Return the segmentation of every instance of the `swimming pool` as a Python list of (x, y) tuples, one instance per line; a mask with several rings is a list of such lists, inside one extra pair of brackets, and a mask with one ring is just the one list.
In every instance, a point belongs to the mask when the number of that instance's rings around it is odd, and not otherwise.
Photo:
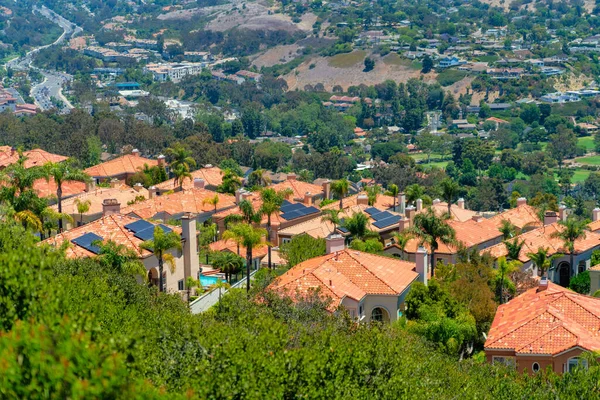
[(199, 279), (202, 286), (205, 287), (213, 285), (222, 280), (216, 276), (207, 276), (201, 275)]

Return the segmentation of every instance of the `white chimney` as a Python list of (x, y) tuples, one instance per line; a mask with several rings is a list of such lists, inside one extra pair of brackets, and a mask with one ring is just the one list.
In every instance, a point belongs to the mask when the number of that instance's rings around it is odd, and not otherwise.
[(569, 209), (566, 207), (567, 206), (563, 204), (559, 206), (559, 219), (563, 221), (566, 221), (569, 213)]
[(398, 212), (401, 214), (405, 214), (406, 208), (406, 197), (404, 193), (400, 193), (398, 202), (399, 204), (399, 208)]
[(242, 195), (244, 192), (244, 190), (242, 189), (238, 189), (237, 191), (236, 189), (235, 195), (236, 203), (239, 204), (243, 199)]
[(149, 194), (149, 198), (151, 199), (157, 196), (158, 190), (156, 187), (157, 186), (152, 186), (148, 188)]
[(205, 183), (204, 179), (200, 178), (194, 178), (193, 182), (194, 188), (199, 189), (204, 189), (205, 185)]
[(419, 275), (419, 281), (427, 286), (428, 280), (428, 255), (426, 250), (422, 245), (417, 249), (416, 256), (416, 271)]
[(436, 205), (441, 203), (441, 200), (439, 199), (434, 199), (432, 202), (433, 205)]
[(521, 197), (517, 199), (517, 207), (519, 207), (527, 204), (527, 199), (525, 197)]
[(416, 214), (416, 210), (414, 206), (408, 206), (410, 207), (406, 207), (405, 214), (406, 218), (410, 219), (409, 220), (410, 225), (412, 225), (412, 220), (413, 222)]
[(189, 277), (197, 277), (199, 270), (199, 262), (198, 247), (196, 225), (196, 219), (190, 214), (186, 214), (181, 217), (182, 227), (183, 250), (184, 272), (184, 281)]
[(472, 216), (472, 220), (478, 223), (482, 221), (483, 220), (483, 216), (481, 214), (477, 214)]
[(158, 165), (162, 167), (166, 166), (165, 165), (165, 156), (161, 154), (162, 155), (159, 155), (157, 159), (158, 159)]
[(120, 212), (120, 204), (117, 199), (104, 199), (102, 205), (102, 210), (103, 216), (107, 216), (117, 214), (121, 213)]
[(95, 179), (90, 179), (90, 180), (85, 182), (85, 192), (90, 192), (94, 190), (96, 186), (96, 182)]
[(548, 225), (555, 223), (558, 221), (558, 216), (556, 212), (552, 211), (547, 211), (544, 215), (544, 224), (545, 226)]
[(460, 209), (465, 209), (465, 202), (464, 198), (460, 198), (457, 200), (457, 204)]
[(116, 188), (120, 185), (120, 181), (118, 179), (114, 178), (112, 179), (111, 179), (110, 183), (110, 187), (112, 188)]
[(596, 221), (600, 220), (600, 208), (597, 207), (593, 209), (592, 214), (592, 220), (595, 221)]
[(287, 175), (287, 180), (292, 181), (296, 180), (296, 175), (295, 173), (291, 173)]
[(327, 180), (322, 183), (323, 193), (324, 199), (330, 199), (331, 189), (331, 181), (329, 180)]
[(546, 290), (548, 287), (548, 278), (544, 276), (544, 277), (541, 278), (539, 282), (538, 292)]
[(326, 239), (326, 254), (330, 254), (336, 252), (341, 251), (345, 249), (345, 239), (342, 235), (338, 234), (330, 234)]
[(143, 188), (143, 186), (140, 182), (136, 183), (133, 187), (133, 188), (136, 192), (140, 192)]
[(132, 150), (132, 155), (136, 156), (137, 157), (141, 156), (140, 155), (140, 152), (137, 148)]
[(417, 212), (421, 211), (423, 207), (423, 203), (422, 199), (417, 199), (416, 202), (416, 210)]

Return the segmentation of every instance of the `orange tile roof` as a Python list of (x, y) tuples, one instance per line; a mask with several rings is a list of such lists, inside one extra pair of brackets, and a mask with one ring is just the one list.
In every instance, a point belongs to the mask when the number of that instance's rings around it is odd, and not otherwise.
[(490, 218), (490, 221), (494, 221), (499, 228), (503, 220), (507, 220), (520, 229), (522, 229), (528, 226), (540, 226), (541, 224), (535, 208), (527, 204), (524, 204), (496, 215)]
[(600, 230), (600, 220), (596, 221), (594, 221), (589, 223), (588, 226), (590, 230), (590, 231), (595, 232), (599, 230)]
[(499, 118), (494, 117), (490, 117), (486, 119), (486, 121), (495, 122), (501, 124), (509, 124), (509, 121), (504, 120)]
[[(478, 214), (476, 211), (460, 208), (457, 204), (452, 204), (451, 208), (451, 212), (452, 220), (459, 221), (467, 221), (472, 219), (472, 217)], [(429, 206), (435, 211), (436, 215), (441, 216), (447, 214), (448, 210), (447, 202), (440, 202)], [(419, 212), (424, 212), (428, 209), (425, 207)]]
[[(210, 185), (215, 187), (222, 184), (222, 177), (223, 173), (221, 169), (217, 167), (209, 167), (207, 168), (202, 168), (192, 172), (191, 171), (192, 179), (185, 179), (183, 185), (183, 189), (189, 189), (194, 187), (193, 180), (198, 178), (204, 180), (206, 186)], [(159, 184), (155, 186), (161, 190), (170, 190), (174, 189), (178, 187), (178, 185), (175, 185), (175, 179), (173, 178)]]
[[(148, 189), (142, 188), (138, 191), (131, 187), (124, 184), (114, 188), (104, 188), (98, 187), (89, 192), (84, 192), (79, 195), (64, 200), (62, 206), (63, 212), (72, 215), (78, 215), (79, 213), (77, 209), (76, 200), (84, 201), (89, 199), (90, 203), (90, 207), (88, 212), (83, 215), (92, 215), (102, 213), (103, 209), (102, 203), (106, 199), (116, 199), (121, 205), (121, 209), (127, 206), (127, 202), (134, 200), (136, 197), (141, 196), (148, 198)], [(57, 210), (57, 204), (52, 207)]]
[[(70, 242), (86, 233), (93, 233), (103, 238), (125, 246), (136, 253), (140, 258), (144, 258), (152, 254), (152, 253), (139, 247), (143, 241), (135, 237), (134, 233), (125, 228), (125, 225), (139, 220), (140, 219), (118, 214), (113, 214), (102, 218), (90, 223), (64, 232), (40, 242), (40, 244), (46, 244), (58, 247), (64, 242), (70, 243), (67, 253), (67, 258), (80, 258), (97, 256), (95, 254), (77, 245)], [(181, 228), (170, 226), (172, 230), (181, 235)]]
[(97, 165), (86, 169), (85, 172), (92, 177), (112, 177), (124, 174), (133, 174), (143, 169), (145, 164), (151, 167), (158, 165), (158, 161), (130, 154), (127, 154), (106, 162)]
[(499, 306), (489, 332), (485, 346), (486, 350), (496, 349), (509, 350), (514, 350), (516, 354), (545, 354), (554, 355), (577, 346), (589, 351), (595, 351), (600, 350), (600, 299), (579, 294), (549, 282), (547, 290), (539, 290), (537, 287), (529, 290), (505, 304)]
[(340, 251), (311, 259), (297, 265), (275, 280), (268, 288), (282, 294), (291, 295), (297, 294), (306, 295), (312, 290), (321, 288), (321, 295), (332, 299), (331, 310), (335, 309), (346, 296), (358, 301), (367, 295), (398, 295), (404, 292), (418, 276), (414, 269), (416, 264), (409, 262), (349, 249)]
[[(394, 204), (394, 197), (382, 194), (379, 194), (374, 205), (373, 206), (379, 209), (387, 210), (393, 208)], [(362, 192), (357, 194), (346, 197), (342, 200), (343, 209), (349, 207), (358, 205), (358, 198), (359, 194), (366, 194), (366, 192)], [(339, 199), (334, 202), (323, 207), (323, 209), (339, 209)], [(398, 201), (396, 201), (396, 207), (398, 207)]]
[[(32, 150), (24, 151), (23, 156), (27, 158), (24, 164), (25, 168), (30, 168), (34, 166), (42, 166), (48, 162), (52, 162), (56, 163), (65, 161), (68, 157), (50, 153), (41, 149), (34, 149)], [(18, 152), (13, 150), (10, 146), (2, 146), (0, 149), (0, 168), (4, 168), (17, 162), (19, 158)]]
[(305, 195), (308, 191), (313, 196), (323, 193), (323, 189), (321, 186), (293, 179), (291, 180), (289, 179), (279, 183), (270, 186), (268, 186), (276, 191), (280, 191), (288, 189), (291, 189), (293, 193), (293, 198), (303, 200)]
[[(558, 223), (554, 223), (527, 232), (517, 236), (519, 241), (523, 240), (524, 244), (519, 255), (519, 261), (524, 263), (529, 261), (528, 253), (534, 253), (541, 248), (547, 248), (550, 255), (561, 253), (566, 253), (563, 241), (559, 238), (552, 237), (553, 234), (563, 229)], [(575, 241), (575, 252), (580, 253), (591, 249), (600, 245), (600, 234), (588, 231), (585, 238)], [(503, 243), (499, 243), (484, 250), (480, 253), (489, 253), (492, 257), (497, 258), (508, 255), (506, 247)]]
[(165, 195), (158, 196), (148, 200), (131, 205), (122, 209), (122, 214), (128, 214), (133, 213), (138, 216), (145, 219), (154, 217), (158, 213), (165, 212), (171, 215), (185, 213), (200, 214), (206, 212), (211, 212), (215, 209), (213, 205), (203, 203), (206, 199), (213, 198), (216, 194), (219, 199), (216, 210), (220, 210), (236, 206), (235, 197), (227, 194), (223, 194), (204, 189), (191, 188), (186, 190)]
[[(47, 180), (42, 178), (35, 181), (33, 187), (38, 196), (43, 198), (48, 197), (56, 197), (57, 186), (54, 179)], [(63, 198), (71, 197), (84, 192), (86, 188), (86, 184), (82, 182), (74, 181), (65, 181), (62, 185)]]

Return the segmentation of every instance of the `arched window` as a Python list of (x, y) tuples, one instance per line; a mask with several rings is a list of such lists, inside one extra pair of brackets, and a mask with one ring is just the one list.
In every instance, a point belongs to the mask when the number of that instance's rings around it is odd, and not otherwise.
[(576, 369), (574, 368), (581, 367), (587, 369), (588, 367), (587, 360), (577, 357), (573, 357), (568, 360), (566, 367), (566, 372), (571, 372)]
[(371, 315), (371, 321), (378, 322), (389, 322), (389, 316), (388, 311), (381, 307), (377, 307), (372, 310)]
[(537, 373), (540, 369), (540, 367), (539, 363), (535, 362), (532, 365), (532, 371)]

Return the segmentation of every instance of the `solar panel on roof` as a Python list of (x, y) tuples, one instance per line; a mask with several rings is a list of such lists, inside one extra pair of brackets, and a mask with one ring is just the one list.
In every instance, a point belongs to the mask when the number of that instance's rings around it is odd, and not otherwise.
[(320, 212), (318, 211), (320, 210), (313, 206), (309, 207), (306, 207), (304, 213), (306, 215), (317, 213)]
[[(151, 224), (150, 223), (150, 227), (146, 229), (136, 232), (135, 232), (134, 236), (141, 240), (145, 241), (152, 240), (154, 236), (154, 230), (155, 226)], [(172, 229), (162, 224), (156, 225), (161, 228), (163, 232), (168, 233), (172, 231)]]
[(377, 214), (371, 215), (372, 218), (376, 221), (377, 221), (389, 218), (393, 216), (394, 215), (386, 211), (385, 212), (381, 212)]
[(282, 206), (280, 209), (281, 212), (285, 213), (298, 210), (305, 208), (305, 206), (301, 203), (295, 203), (293, 204), (289, 204), (285, 206)]
[(154, 226), (152, 224), (147, 221), (141, 219), (136, 221), (129, 224), (125, 225), (125, 228), (135, 233), (147, 229)]
[(292, 220), (300, 217), (304, 215), (299, 211), (297, 210), (293, 211), (291, 211), (280, 216), (284, 219), (289, 220), (287, 221)]
[(83, 235), (75, 239), (71, 240), (71, 242), (95, 254), (99, 254), (100, 250), (99, 246), (92, 245), (92, 243), (99, 240), (103, 240), (103, 238), (95, 234), (90, 232)]
[(397, 223), (401, 220), (400, 216), (398, 216), (392, 215), (391, 217), (379, 220), (373, 223), (373, 225), (380, 229)]
[(380, 213), (381, 211), (374, 207), (370, 207), (366, 209), (365, 208), (365, 212), (372, 216), (375, 214)]
[(347, 233), (350, 231), (344, 227), (340, 227), (342, 226), (336, 228), (343, 233)]

